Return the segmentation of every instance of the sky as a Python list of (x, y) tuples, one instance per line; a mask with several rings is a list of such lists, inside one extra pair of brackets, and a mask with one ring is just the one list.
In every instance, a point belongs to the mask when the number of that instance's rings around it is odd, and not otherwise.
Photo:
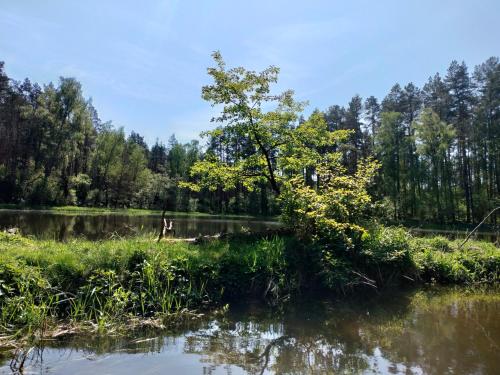
[(210, 55), (215, 49), (220, 51), (229, 67), (240, 66), (253, 70), (261, 70), (272, 64), (281, 68), (280, 79), (275, 91), (294, 89), (297, 99), (310, 102), (305, 115), (315, 108), (324, 109), (333, 104), (346, 105), (353, 95), (384, 97), (393, 84), (412, 82), (421, 87), (436, 71), (445, 74), (451, 60), (465, 61), (471, 70), (491, 56), (500, 56), (500, 28), (498, 24), (500, 0), (399, 0), (303, 1), (169, 0), (90, 0), (80, 1), (58, 0), (0, 0), (0, 61), (4, 61), (7, 74), (18, 81), (28, 76), (31, 81), (43, 84), (57, 81), (60, 76), (77, 78), (83, 85), (84, 96), (91, 97), (102, 121), (112, 120), (115, 126), (139, 132), (150, 145), (157, 139), (165, 143), (173, 132), (182, 143), (199, 137), (199, 133), (214, 126), (210, 121), (215, 113), (209, 104), (201, 99), (201, 87), (211, 82), (205, 68), (213, 65)]

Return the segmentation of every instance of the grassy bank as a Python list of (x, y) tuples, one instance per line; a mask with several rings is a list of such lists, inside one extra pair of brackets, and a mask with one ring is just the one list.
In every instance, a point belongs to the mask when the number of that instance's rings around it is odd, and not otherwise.
[[(68, 206), (27, 206), (12, 204), (0, 204), (0, 210), (14, 210), (47, 212), (57, 214), (72, 215), (112, 215), (112, 214), (133, 216), (162, 215), (162, 210), (156, 210), (132, 208), (116, 208), (94, 207)], [(214, 216), (227, 218), (244, 219), (277, 219), (274, 217), (231, 214), (215, 214), (199, 212), (166, 211), (167, 216), (198, 217), (210, 217)]]
[(94, 242), (78, 239), (64, 243), (29, 239), (0, 233), (0, 329), (3, 342), (39, 334), (40, 329), (63, 323), (70, 326), (83, 325), (98, 330), (148, 321), (160, 325), (167, 325), (180, 318), (193, 316), (193, 312), (214, 310), (235, 299), (257, 298), (276, 303), (284, 300), (291, 294), (316, 291), (342, 293), (403, 283), (465, 283), (498, 282), (500, 273), (500, 250), (492, 244), (483, 242), (469, 242), (460, 250), (458, 244), (439, 237), (431, 239), (415, 238), (402, 229), (378, 228), (351, 249), (300, 243), (290, 236), (262, 238), (243, 236), (199, 244), (164, 242), (158, 244), (149, 238), (140, 238)]

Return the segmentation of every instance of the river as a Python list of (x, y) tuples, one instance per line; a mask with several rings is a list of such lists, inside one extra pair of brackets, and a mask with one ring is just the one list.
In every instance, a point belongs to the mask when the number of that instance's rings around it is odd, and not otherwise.
[[(341, 300), (314, 298), (291, 302), (280, 308), (272, 308), (252, 303), (232, 307), (224, 317), (189, 324), (169, 332), (142, 332), (128, 337), (112, 335), (102, 336), (80, 336), (48, 342), (43, 350), (33, 351), (25, 365), (25, 374), (142, 374), (388, 374), (499, 374), (500, 361), (500, 296), (498, 289), (478, 291), (456, 288), (443, 288), (433, 287), (428, 289), (384, 292), (370, 296), (357, 296)], [(12, 373), (5, 360), (0, 373)]]
[[(63, 241), (75, 237), (81, 237), (93, 240), (105, 239), (120, 236), (133, 236), (141, 234), (158, 233), (160, 224), (160, 215), (152, 215), (101, 214), (97, 215), (52, 213), (48, 211), (10, 210), (0, 210), (0, 230), (13, 227), (19, 228), (22, 234), (39, 238)], [(245, 231), (259, 232), (278, 227), (279, 223), (275, 221), (269, 221), (246, 218), (238, 218), (234, 219), (221, 216), (191, 216), (177, 214), (168, 218), (173, 220), (176, 238), (189, 238), (201, 235), (213, 235), (221, 233), (235, 233)]]

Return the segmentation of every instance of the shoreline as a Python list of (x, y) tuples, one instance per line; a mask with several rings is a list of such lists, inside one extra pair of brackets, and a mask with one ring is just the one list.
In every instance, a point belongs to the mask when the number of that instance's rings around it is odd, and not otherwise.
[[(34, 212), (69, 215), (115, 215), (138, 216), (162, 216), (162, 210), (158, 210), (131, 208), (116, 208), (92, 207), (70, 206), (47, 206), (33, 207), (5, 204), (0, 204), (0, 214), (2, 211), (9, 212)], [(238, 219), (276, 221), (278, 216), (265, 216), (241, 214), (223, 214), (199, 212), (166, 211), (166, 215), (174, 217), (189, 217)]]
[(413, 237), (400, 228), (381, 228), (363, 241), (355, 253), (334, 253), (333, 258), (321, 258), (322, 251), (311, 244), (302, 243), (291, 235), (238, 235), (196, 243), (168, 240), (157, 243), (146, 237), (92, 241), (77, 239), (62, 243), (51, 240), (40, 240), (0, 233), (0, 322), (2, 326), (0, 348), (35, 341), (50, 333), (60, 336), (64, 326), (68, 334), (86, 331), (104, 332), (144, 326), (168, 328), (172, 322), (217, 312), (228, 303), (252, 299), (273, 305), (285, 304), (293, 296), (312, 293), (342, 297), (355, 293), (410, 286), (499, 284), (500, 278), (500, 249), (487, 242), (471, 241), (459, 250), (460, 241), (451, 241), (442, 237), (426, 238)]

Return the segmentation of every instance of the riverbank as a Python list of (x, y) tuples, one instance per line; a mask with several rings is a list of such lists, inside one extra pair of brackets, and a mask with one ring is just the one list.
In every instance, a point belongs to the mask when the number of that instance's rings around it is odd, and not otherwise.
[(379, 228), (364, 237), (359, 244), (351, 249), (331, 247), (327, 249), (311, 244), (304, 244), (289, 236), (274, 236), (259, 238), (249, 235), (241, 235), (197, 244), (167, 241), (156, 243), (153, 238), (144, 237), (94, 242), (80, 239), (63, 242), (38, 240), (0, 233), (0, 346), (22, 339), (39, 337), (43, 331), (58, 335), (75, 332), (81, 329), (102, 331), (145, 325), (164, 327), (184, 319), (195, 319), (198, 313), (214, 311), (234, 300), (257, 299), (276, 304), (284, 302), (290, 295), (318, 293), (344, 294), (364, 289), (373, 290), (396, 285), (429, 283), (456, 284), (497, 283), (500, 275), (500, 249), (490, 243), (471, 241), (459, 248), (460, 241), (450, 241), (440, 237), (430, 239), (413, 237), (401, 228)]
[[(67, 206), (32, 206), (34, 207), (12, 204), (0, 204), (0, 211), (4, 210), (9, 211), (28, 211), (45, 212), (54, 214), (75, 215), (122, 215), (133, 216), (162, 215), (162, 210), (156, 210), (132, 208), (117, 208), (95, 207)], [(277, 217), (267, 216), (256, 216), (240, 214), (216, 214), (199, 212), (166, 211), (166, 215), (172, 217), (220, 217), (230, 219), (236, 219), (277, 220)]]

